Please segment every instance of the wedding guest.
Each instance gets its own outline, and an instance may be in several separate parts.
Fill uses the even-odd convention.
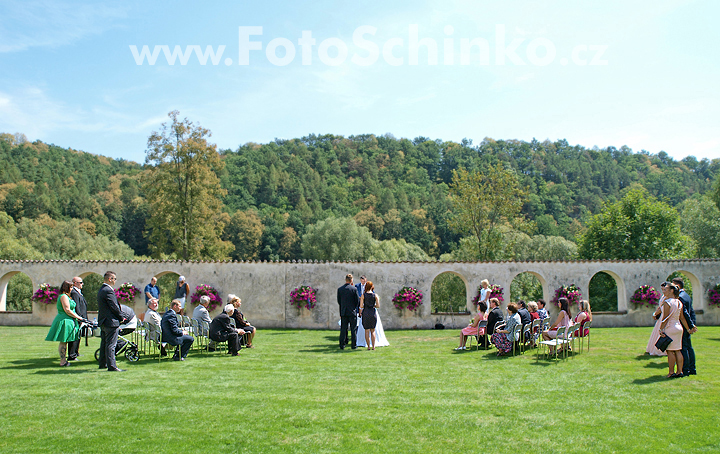
[[[460,345],[454,350],[466,350],[466,341],[469,336],[478,336],[478,345],[480,342],[480,338],[485,335],[486,329],[485,327],[478,328],[479,323],[483,320],[486,320],[487,305],[483,302],[477,304],[477,313],[469,325],[461,330],[460,337]]]
[[[521,326],[524,330],[527,325],[527,330],[523,334],[522,338],[527,342],[530,336],[530,326],[532,322],[532,317],[529,311],[526,303],[521,299],[517,304],[517,312],[520,317],[521,321]]]
[[[662,318],[661,316],[662,310],[662,306],[665,299],[664,293],[663,295],[660,298],[658,302],[658,306],[653,315],[653,316],[656,321],[652,332],[646,347],[646,354],[653,356],[666,356],[667,353],[657,348],[655,345],[660,335],[660,326],[662,322]],[[668,282],[663,282],[661,285],[661,293],[663,293],[663,289],[667,286]]]
[[[72,281],[73,287],[70,294],[70,298],[76,303],[75,313],[83,319],[87,319],[87,303],[82,293],[82,289],[84,284],[83,279],[79,277],[74,277]],[[80,355],[79,353],[79,349],[82,332],[79,332],[78,339],[71,343],[68,343],[67,357],[69,361],[76,361]]]
[[[489,287],[489,282],[487,279],[483,279],[481,282],[478,303],[483,302],[487,304],[485,305],[489,305],[489,300],[491,292],[490,288]]]
[[[538,312],[538,306],[537,302],[533,301],[528,302],[528,309],[530,313],[532,321],[533,320],[540,319],[540,316]]]
[[[562,297],[558,299],[561,310],[557,317],[555,322],[550,326],[549,330],[547,330],[542,333],[543,339],[547,340],[554,339],[557,337],[558,328],[563,327],[569,327],[571,323],[571,313],[569,307],[569,302],[566,298]]]
[[[577,337],[584,337],[589,333],[589,329],[584,327],[586,323],[592,321],[592,314],[589,301],[585,300],[578,301],[578,307],[579,311],[574,319],[574,323],[580,323],[580,329],[575,331],[573,335]]]
[[[546,304],[544,300],[539,298],[537,302],[538,308],[537,312],[540,319],[543,320],[549,317],[549,315],[546,309]]]
[[[366,281],[363,290],[364,292],[360,299],[360,306],[359,313],[362,318],[362,324],[364,331],[365,343],[368,350],[375,350],[375,341],[376,343],[375,329],[377,325],[377,308],[379,308],[379,298],[374,292],[374,284],[370,281]]]
[[[187,331],[182,329],[179,325],[176,314],[180,314],[181,304],[179,300],[173,299],[169,310],[163,315],[161,323],[162,333],[162,342],[165,342],[176,347],[175,353],[173,357],[174,361],[185,361],[188,352],[194,341],[193,337],[189,335]]]
[[[193,318],[199,322],[204,322],[211,323],[212,319],[209,314],[208,309],[207,309],[210,303],[210,298],[206,295],[202,295],[199,302],[198,306],[194,309],[193,314]]]
[[[510,302],[507,307],[508,313],[507,325],[503,328],[497,330],[492,336],[492,341],[498,349],[497,356],[503,356],[511,351],[514,343],[519,340],[519,331],[513,334],[515,328],[519,326],[522,327],[521,322],[516,303]]]
[[[185,276],[179,276],[176,286],[174,299],[180,301],[180,314],[184,316],[184,309],[186,302],[187,297],[190,292],[189,284],[185,281]]]
[[[677,378],[683,376],[683,367],[684,359],[682,353],[683,328],[689,330],[686,320],[683,313],[682,304],[678,298],[680,291],[679,287],[675,283],[670,283],[663,288],[663,293],[666,298],[662,305],[662,321],[660,327],[660,337],[669,336],[672,341],[666,349],[668,360],[668,364],[669,372],[666,378]]]
[[[64,367],[69,365],[66,355],[68,343],[74,342],[78,338],[79,330],[79,322],[83,319],[74,312],[76,304],[70,297],[72,286],[71,281],[64,281],[60,288],[60,293],[56,305],[58,313],[53,321],[45,340],[48,341],[59,342],[58,350],[60,358],[60,366]]]
[[[146,285],[144,289],[145,301],[146,299],[146,306],[150,299],[154,298],[159,300],[160,296],[160,290],[157,286],[157,277],[152,277],[149,284]]]
[[[227,304],[224,309],[224,311],[213,319],[209,328],[209,335],[210,339],[216,342],[228,342],[228,353],[234,356],[238,356],[238,352],[241,347],[239,338],[246,333],[241,329],[235,328],[232,326],[231,317],[235,311],[233,304]]]
[[[685,376],[692,375],[696,375],[695,354],[691,341],[691,334],[697,332],[695,312],[692,305],[692,299],[688,293],[684,290],[684,282],[682,278],[677,277],[672,279],[672,283],[678,286],[680,291],[678,297],[683,307],[683,314],[689,328],[683,330],[682,347],[682,353],[684,361],[683,366],[683,373]]]
[[[490,306],[487,318],[487,323],[485,333],[481,338],[482,339],[481,344],[485,347],[489,347],[487,334],[491,335],[495,333],[496,325],[503,322],[503,315],[502,311],[499,306],[499,300],[496,298],[490,298],[489,303]]]
[[[256,328],[249,323],[245,318],[243,313],[239,310],[242,302],[240,298],[233,294],[228,294],[228,302],[233,305],[234,309],[235,309],[231,317],[235,320],[237,328],[241,328],[244,332],[248,334],[246,348],[254,348],[253,344],[253,340],[256,333]]]

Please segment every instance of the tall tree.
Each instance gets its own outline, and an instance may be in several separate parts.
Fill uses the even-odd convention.
[[[525,222],[521,212],[526,195],[521,188],[515,173],[509,169],[505,169],[501,162],[496,165],[489,165],[477,171],[469,172],[464,169],[454,170],[449,194],[455,211],[447,223],[457,233],[470,233],[474,235],[478,245],[478,260],[495,260],[503,248],[503,235],[500,227],[507,225],[520,226]]]
[[[149,238],[154,255],[168,254],[185,260],[206,258],[225,259],[233,248],[232,243],[221,240],[222,229],[218,229],[215,221],[222,208],[221,197],[227,193],[221,186],[216,172],[225,166],[214,144],[207,143],[212,132],[193,123],[187,119],[178,120],[179,112],[173,111],[168,114],[172,122],[162,124],[161,132],[153,132],[148,139],[146,163],[152,165],[150,175],[143,188],[150,206],[150,217],[147,222]]]
[[[665,203],[656,199],[640,186],[632,189],[618,202],[607,204],[602,211],[590,220],[587,230],[579,236],[579,257],[587,259],[667,259],[686,258],[692,256],[695,247],[689,237],[681,234],[678,212]]]

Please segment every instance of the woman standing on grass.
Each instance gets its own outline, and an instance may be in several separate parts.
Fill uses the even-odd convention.
[[[659,332],[661,337],[669,336],[672,341],[665,351],[667,351],[669,372],[666,378],[675,378],[682,377],[683,357],[681,352],[682,346],[683,326],[688,326],[682,311],[682,303],[678,300],[680,289],[675,283],[668,283],[663,289],[663,293],[666,298],[662,305],[662,319]]]
[[[658,349],[655,345],[660,335],[659,333],[662,320],[661,314],[662,310],[662,306],[665,299],[665,295],[663,294],[658,302],[658,307],[652,316],[657,320],[655,324],[647,345],[646,350],[646,354],[653,356],[666,356],[667,353]],[[664,294],[664,289],[668,283],[664,281],[661,285],[661,290]]]
[[[375,350],[376,337],[375,332],[377,324],[377,309],[379,306],[379,297],[373,292],[374,286],[371,281],[367,281],[365,287],[365,292],[360,299],[360,311],[362,319],[362,324],[364,331],[365,343],[368,350]]]
[[[79,322],[83,319],[74,312],[76,304],[70,297],[70,293],[72,289],[72,282],[65,280],[60,287],[60,294],[57,301],[57,306],[58,314],[53,321],[48,334],[45,340],[50,341],[59,342],[58,350],[60,357],[60,366],[64,367],[69,365],[66,355],[68,343],[77,340],[79,336]]]

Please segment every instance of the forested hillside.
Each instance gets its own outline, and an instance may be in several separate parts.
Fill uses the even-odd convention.
[[[235,150],[220,151],[225,167],[218,172],[222,186],[227,192],[223,199],[226,218],[214,221],[223,229],[223,238],[236,246],[230,257],[237,259],[299,259],[319,249],[302,242],[323,241],[317,235],[335,228],[329,218],[351,218],[376,241],[371,258],[439,256],[457,250],[463,236],[447,227],[452,206],[447,196],[454,169],[464,168],[470,171],[501,163],[515,171],[529,198],[521,210],[536,229],[528,234],[575,240],[594,214],[600,213],[604,202],[618,201],[631,186],[641,185],[652,195],[672,206],[710,191],[720,171],[720,159],[699,161],[691,157],[676,162],[666,154],[635,153],[626,148],[592,149],[570,145],[565,141],[549,142],[497,141],[486,138],[481,144],[445,142],[420,137],[412,140],[370,135],[353,136],[311,135],[303,138],[260,144],[248,143]],[[3,258],[96,258],[96,251],[62,246],[62,238],[106,250],[116,258],[149,255],[145,224],[151,215],[142,187],[148,166],[25,140],[22,135],[0,135],[0,210],[5,211],[1,241],[12,248],[2,247]],[[82,237],[71,237],[70,231],[81,231]]]

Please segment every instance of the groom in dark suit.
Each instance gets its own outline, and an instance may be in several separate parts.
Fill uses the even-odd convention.
[[[98,323],[101,328],[101,336],[100,351],[98,360],[100,369],[107,367],[108,371],[119,372],[125,371],[116,367],[115,354],[118,337],[119,325],[124,321],[121,312],[120,305],[117,300],[113,286],[116,281],[116,277],[115,273],[111,271],[107,271],[104,276],[104,282],[97,294],[98,308]]]
[[[349,328],[351,332],[351,349],[357,349],[357,312],[359,305],[359,301],[358,290],[353,285],[353,278],[352,274],[346,274],[346,283],[337,289],[337,301],[339,305],[340,315],[341,316],[340,349],[344,349],[347,342],[347,334]]]
[[[74,277],[72,281],[73,285],[70,296],[71,298],[76,304],[75,313],[86,320],[87,318],[87,303],[82,293],[83,279],[79,277]],[[68,344],[68,360],[77,360],[79,356],[79,348],[81,337],[76,340]]]

